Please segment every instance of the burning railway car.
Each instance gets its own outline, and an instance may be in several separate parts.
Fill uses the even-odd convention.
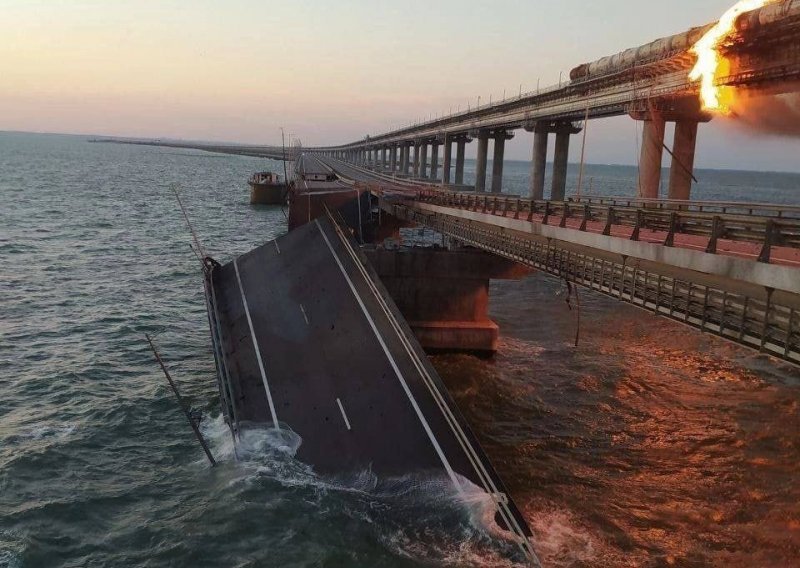
[[[574,82],[578,82],[631,71],[636,68],[684,55],[695,45],[714,24],[692,28],[686,32],[657,40],[635,48],[631,48],[611,56],[604,57],[596,61],[576,66],[570,73],[570,79]],[[736,29],[741,32],[755,33],[765,26],[785,21],[800,24],[800,0],[786,0],[767,5],[761,8],[742,14],[737,21]]]

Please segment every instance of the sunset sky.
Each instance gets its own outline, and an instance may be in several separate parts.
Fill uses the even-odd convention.
[[[674,0],[660,3],[625,0],[506,1],[466,2],[453,0],[390,2],[347,0],[252,1],[170,0],[0,0],[0,130],[75,133],[267,143],[279,142],[281,125],[310,145],[346,142],[435,114],[504,96],[556,83],[576,65],[716,19],[733,0]],[[757,135],[730,121],[717,120],[701,127],[697,166],[800,171],[800,141]],[[591,122],[588,134],[587,161],[597,163],[635,163],[637,134],[632,119],[618,118]],[[507,151],[508,158],[529,159],[531,136],[520,132]],[[573,144],[571,160],[579,160],[579,144]]]

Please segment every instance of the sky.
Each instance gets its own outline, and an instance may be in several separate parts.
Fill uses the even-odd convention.
[[[558,83],[574,66],[717,19],[734,0],[675,0],[655,2],[636,0],[519,0],[467,1],[291,0],[0,0],[0,130],[193,139],[268,144],[279,142],[281,125],[308,146],[345,143],[431,116],[483,102]],[[729,120],[717,119],[700,128],[697,157],[698,167],[800,171],[800,139],[758,135]],[[635,121],[626,117],[591,121],[586,137],[586,161],[592,163],[634,164],[637,158]],[[521,132],[507,145],[506,158],[530,160],[532,136]],[[572,143],[571,161],[580,160],[580,143]]]

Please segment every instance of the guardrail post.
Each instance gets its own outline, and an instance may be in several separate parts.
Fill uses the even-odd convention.
[[[559,227],[562,228],[566,227],[566,222],[570,212],[569,209],[569,203],[565,201],[563,205],[562,217],[559,224]]]
[[[640,230],[643,224],[643,212],[639,209],[637,209],[636,216],[636,220],[633,232],[630,238],[630,240],[634,241],[638,241],[640,236]]]
[[[584,203],[584,213],[582,221],[580,227],[580,231],[586,231],[587,227],[587,224],[590,219],[591,215],[590,207],[588,203]]]
[[[764,243],[760,254],[757,261],[764,263],[770,263],[771,251],[772,246],[778,244],[780,237],[780,231],[771,218],[766,223]]]
[[[714,216],[712,226],[711,236],[706,249],[706,253],[716,254],[718,239],[724,235],[724,224],[722,218],[719,216]]]
[[[607,215],[606,224],[602,233],[605,236],[610,236],[611,232],[611,228],[614,223],[614,208],[609,206],[607,211]]]
[[[519,215],[521,207],[521,199],[518,198],[516,202],[515,209],[515,214],[514,219],[519,219]]]
[[[549,217],[551,213],[550,206],[550,201],[546,201],[545,204],[545,209],[542,223],[547,226],[549,218]]]
[[[674,247],[674,237],[676,232],[679,228],[679,216],[677,212],[672,212],[670,218],[670,227],[669,232],[664,242],[664,246],[669,247]]]

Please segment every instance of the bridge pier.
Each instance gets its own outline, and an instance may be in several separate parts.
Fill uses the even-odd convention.
[[[497,130],[494,134],[493,164],[491,188],[492,193],[502,193],[502,182],[504,162],[504,151],[505,141],[513,138],[514,134],[504,130]]]
[[[638,196],[642,198],[655,199],[659,198],[665,131],[665,119],[657,113],[650,113],[644,119],[644,123],[639,168],[639,183]]]
[[[420,167],[420,148],[421,144],[419,141],[415,141],[414,144],[413,165],[412,168],[413,177],[419,177]]]
[[[647,107],[635,108],[629,111],[631,117],[644,123],[640,160],[640,170],[638,196],[642,198],[658,199],[660,191],[666,122],[675,122],[675,126],[669,182],[668,199],[686,200],[690,199],[698,126],[700,122],[707,122],[711,120],[711,115],[702,111],[699,101],[695,98],[686,98],[672,101],[649,103]]]
[[[571,135],[580,132],[581,129],[570,122],[563,122],[557,124],[555,131],[556,135],[551,194],[550,199],[556,201],[564,201],[566,194],[566,187],[570,139]]]
[[[456,157],[455,176],[454,181],[455,185],[463,185],[464,181],[465,148],[467,143],[470,141],[466,136],[462,135],[456,139]]]
[[[438,179],[438,149],[439,145],[437,140],[433,140],[431,144],[431,158],[430,175],[430,179],[434,181]]]
[[[390,152],[390,169],[393,173],[397,171],[397,145],[391,145],[389,150]]]
[[[380,150],[381,155],[380,160],[380,168],[381,170],[385,170],[387,165],[387,147],[383,146]]]
[[[478,144],[476,162],[476,173],[475,192],[485,192],[486,188],[486,175],[487,165],[488,143],[488,131],[478,131]]]
[[[697,136],[699,124],[697,120],[684,119],[676,122],[673,145],[673,155],[670,172],[668,198],[676,200],[688,200],[690,196],[693,178],[693,174]]]
[[[556,137],[550,200],[563,201],[566,195],[566,187],[570,139],[571,135],[581,132],[581,128],[570,122],[557,121],[559,122],[537,121],[524,124],[525,131],[534,132],[534,138],[532,154],[530,191],[531,199],[540,200],[544,199],[544,190],[547,161],[547,153],[550,133],[555,133]]]
[[[424,141],[421,146],[420,155],[420,165],[418,175],[419,178],[426,178],[427,176],[428,166],[427,162],[428,158],[428,145],[427,141]]]
[[[544,200],[544,190],[547,160],[547,155],[549,132],[545,127],[538,124],[534,128],[534,136],[533,151],[531,171],[531,184],[530,191],[531,199],[540,200]]]
[[[489,318],[489,279],[520,279],[530,273],[530,269],[500,257],[469,249],[455,250],[408,249],[392,250],[365,248],[364,252],[391,296],[411,327],[423,348],[430,351],[464,351],[490,354],[497,350],[499,327]]]
[[[445,135],[443,149],[443,162],[442,185],[446,185],[450,184],[451,174],[452,140],[451,135]]]

